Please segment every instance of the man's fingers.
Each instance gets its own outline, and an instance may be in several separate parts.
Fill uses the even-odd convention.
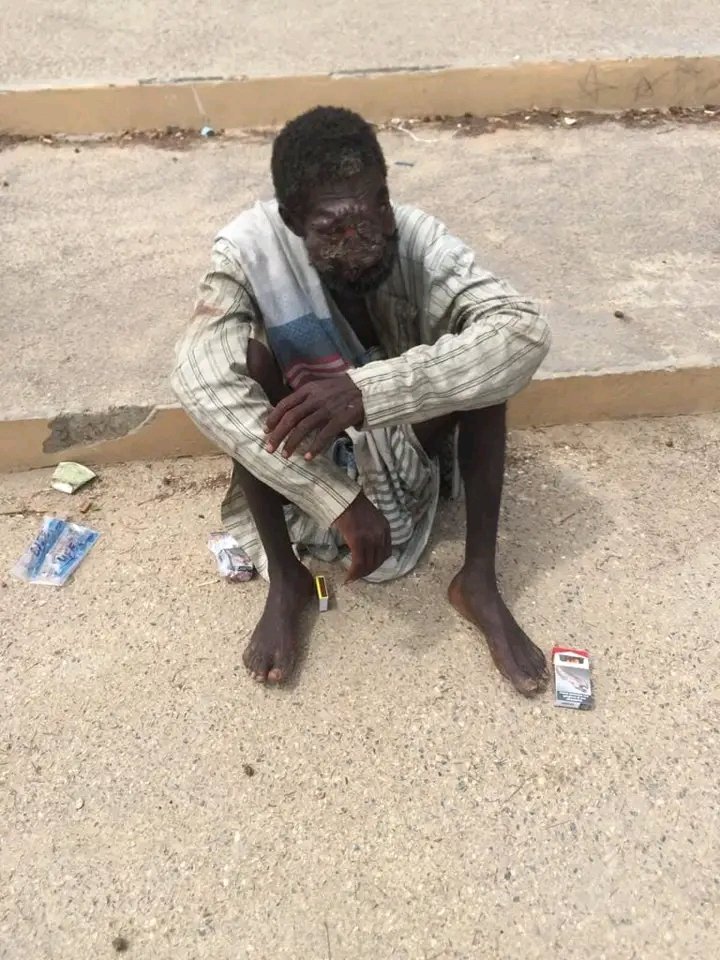
[[[288,457],[292,455],[296,449],[309,434],[320,426],[321,426],[325,419],[325,414],[320,411],[316,411],[303,419],[292,429],[288,435],[283,447],[283,456]]]
[[[275,427],[269,434],[266,441],[266,447],[270,452],[274,452],[278,448],[288,435],[302,420],[313,412],[310,403],[306,402],[296,406],[285,413]]]
[[[325,426],[320,429],[305,453],[305,460],[311,460],[324,451],[332,441],[342,433],[342,427],[332,418]]]
[[[361,547],[351,548],[351,564],[346,577],[345,583],[364,578],[376,570],[388,559],[392,551],[389,534],[385,541]]]
[[[375,558],[375,562],[372,573],[373,572],[378,569],[389,557],[391,553],[391,545],[388,537],[379,545],[379,547]]]
[[[376,552],[374,560],[373,572],[379,568],[388,558],[392,551],[391,537],[389,525],[386,523],[383,537],[379,543]]]
[[[353,550],[351,553],[351,564],[347,573],[345,582],[348,583],[356,580],[363,576],[362,565],[358,551]]]
[[[286,397],[272,409],[266,421],[265,431],[269,433],[273,431],[286,413],[305,401],[306,397],[301,388]]]
[[[351,552],[351,564],[346,578],[346,582],[350,582],[356,580],[361,579],[371,573],[374,568],[373,563],[373,557],[374,553],[373,544],[364,540],[353,545],[349,544]]]

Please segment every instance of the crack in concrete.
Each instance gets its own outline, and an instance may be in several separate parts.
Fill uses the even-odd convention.
[[[411,73],[436,72],[450,69],[449,65],[443,64],[438,65],[408,65],[384,67],[377,67],[350,69],[341,69],[332,71],[326,75],[332,78],[365,77],[371,77],[374,75],[380,75],[400,73]]]

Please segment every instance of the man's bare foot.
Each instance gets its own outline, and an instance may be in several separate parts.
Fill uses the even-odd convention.
[[[281,683],[289,678],[295,664],[300,638],[301,615],[314,594],[314,580],[309,570],[298,562],[297,567],[288,573],[273,577],[263,613],[243,654],[243,661],[252,678],[260,682]]]
[[[451,603],[462,616],[482,630],[496,666],[518,691],[527,696],[532,696],[544,690],[547,685],[549,677],[546,661],[542,652],[527,636],[517,623],[504,602],[496,586],[486,586],[463,569],[456,576],[449,587],[448,596]]]

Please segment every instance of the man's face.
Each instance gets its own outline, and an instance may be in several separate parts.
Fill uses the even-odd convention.
[[[386,182],[380,170],[370,167],[340,181],[314,188],[308,196],[301,216],[290,216],[289,227],[304,239],[310,260],[329,289],[341,295],[361,296],[379,287],[391,273],[397,250],[397,231]]]

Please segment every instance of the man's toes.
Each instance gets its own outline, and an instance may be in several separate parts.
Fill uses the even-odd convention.
[[[518,656],[521,665],[527,674],[536,678],[539,683],[544,684],[548,681],[548,671],[546,659],[541,650],[532,642],[528,641],[527,647],[522,656]]]
[[[542,650],[535,644],[529,641],[529,648],[532,661],[538,670],[547,672],[547,660]]]
[[[518,690],[528,696],[532,696],[545,690],[549,679],[549,675],[544,657],[531,656],[528,654],[524,660],[519,666],[518,674],[519,674],[518,684],[516,684]]]
[[[262,683],[267,681],[269,674],[269,666],[259,661],[256,665],[249,669],[250,677],[257,682]]]
[[[522,694],[529,697],[536,695],[544,689],[544,685],[541,678],[527,674],[523,671],[518,671],[511,677],[511,681],[517,690]]]
[[[533,664],[539,678],[543,680],[547,680],[549,676],[549,672],[547,662],[544,656],[540,652],[536,652],[533,657]]]
[[[529,651],[523,650],[522,652],[516,649],[501,670],[503,674],[518,691],[525,696],[534,696],[543,690],[546,682],[544,679],[542,670],[530,660]]]
[[[539,692],[544,691],[548,686],[550,678],[550,672],[545,658],[539,651],[535,658],[535,674],[537,681]]]
[[[532,677],[513,657],[509,652],[507,656],[499,656],[495,650],[491,650],[495,664],[502,675],[510,684],[522,693],[528,695],[532,695]]]
[[[288,679],[294,667],[294,656],[290,653],[286,655],[277,651],[273,659],[273,664],[267,675],[268,682],[278,684],[282,683]]]
[[[544,656],[537,666],[537,672],[538,680],[542,688],[545,689],[549,683],[550,677],[549,669]]]
[[[268,679],[268,675],[271,665],[271,658],[261,650],[256,649],[251,642],[243,653],[243,661],[252,679],[260,682],[264,682]]]

